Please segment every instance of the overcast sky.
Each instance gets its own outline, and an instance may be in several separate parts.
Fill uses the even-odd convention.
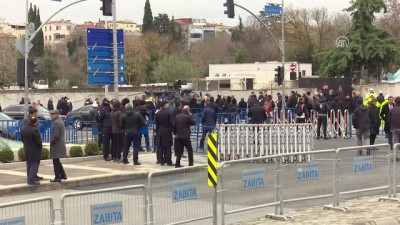
[[[205,19],[209,22],[223,23],[233,25],[237,24],[237,19],[228,19],[224,13],[225,7],[223,7],[224,0],[150,0],[153,16],[155,16],[159,13],[166,13],[170,16],[175,16],[175,18],[192,18]],[[80,3],[69,8],[57,15],[53,20],[64,19],[69,19],[76,23],[81,23],[85,21],[96,21],[99,19],[104,19],[100,10],[101,4],[101,0],[87,0],[86,2]],[[0,17],[7,22],[15,24],[23,24],[25,20],[25,0],[0,0]],[[145,0],[117,0],[117,19],[128,19],[141,24],[143,16]],[[308,8],[327,7],[329,12],[338,12],[350,5],[350,0],[285,0],[285,5],[297,8]],[[77,0],[63,0],[59,2],[48,0],[29,0],[40,8],[42,22],[61,7]],[[236,3],[245,7],[257,14],[263,9],[266,1],[256,0],[235,0]],[[246,19],[250,15],[238,8],[235,8],[236,15],[239,15]],[[280,3],[280,0],[272,0],[267,3]]]

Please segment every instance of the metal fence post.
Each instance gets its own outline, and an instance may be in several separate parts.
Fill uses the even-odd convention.
[[[215,186],[213,187],[214,191],[213,206],[213,225],[218,225],[217,214],[218,216],[218,209],[217,194],[217,186]]]
[[[220,166],[221,175],[220,177],[221,191],[221,224],[224,225],[225,225],[225,192],[224,175],[224,164],[223,162]]]
[[[153,212],[153,207],[152,190],[152,183],[151,181],[152,177],[152,173],[150,173],[148,177],[148,181],[147,198],[147,206],[149,217],[146,224],[151,225],[154,223]]]

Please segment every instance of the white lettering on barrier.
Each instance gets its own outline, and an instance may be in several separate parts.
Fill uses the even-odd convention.
[[[195,178],[190,180],[182,180],[176,181],[172,183],[172,196],[173,202],[183,201],[197,198],[197,186]]]
[[[122,214],[123,209],[122,202],[112,202],[114,203],[110,203],[91,205],[91,225],[101,225],[110,224],[123,223],[123,212]]]
[[[302,181],[308,180],[312,180],[319,179],[320,174],[319,173],[319,163],[308,163],[304,164],[300,164],[298,165],[297,176],[297,180]]]
[[[15,217],[17,218],[13,218],[2,220],[0,220],[0,225],[25,225],[25,217]]]
[[[246,170],[242,171],[242,189],[248,189],[257,188],[265,186],[265,169],[256,169],[252,170]]]
[[[369,173],[373,172],[373,156],[363,156],[361,157],[354,157],[353,160],[353,169],[354,167],[353,173],[356,174],[365,173]]]

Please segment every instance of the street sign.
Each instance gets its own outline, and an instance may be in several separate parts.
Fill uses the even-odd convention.
[[[264,11],[266,14],[275,15],[282,15],[282,7],[275,5],[265,5]]]
[[[88,78],[88,85],[114,85],[113,46],[113,34],[111,29],[87,29],[87,46],[88,62],[87,66]],[[118,30],[117,35],[117,44],[118,52],[117,50],[118,62],[118,83],[122,85],[125,84],[124,69],[124,45],[123,30]]]
[[[23,37],[21,38],[19,38],[16,43],[16,45],[15,45],[18,51],[23,55],[25,54],[25,38]],[[28,52],[32,49],[33,45],[30,41],[28,44]]]
[[[296,69],[296,66],[293,62],[290,66],[290,69],[293,73]]]

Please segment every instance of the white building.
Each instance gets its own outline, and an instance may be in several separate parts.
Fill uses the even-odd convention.
[[[47,46],[51,46],[55,44],[64,44],[67,38],[75,28],[76,24],[73,23],[69,20],[61,20],[59,21],[51,21],[45,24],[42,29],[43,33],[44,41],[44,45]]]
[[[209,65],[209,77],[206,77],[206,86],[207,90],[263,90],[270,89],[277,86],[274,80],[276,72],[275,70],[278,66],[282,66],[282,62],[265,62],[263,63],[235,64],[213,64]],[[295,66],[296,78],[298,79],[300,71],[301,76],[312,76],[312,64],[286,62],[285,65],[284,75],[285,81],[290,81],[290,68],[293,63]]]

